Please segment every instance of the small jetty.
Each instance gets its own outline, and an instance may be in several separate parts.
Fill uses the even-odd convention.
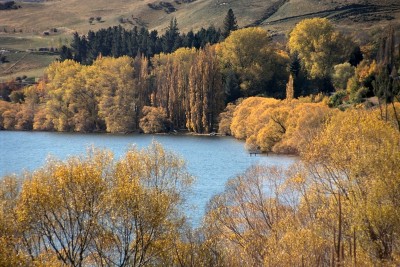
[[[257,154],[261,154],[262,153],[261,150],[255,149],[257,150],[249,150],[249,152],[250,156],[254,156],[252,155],[257,156]]]

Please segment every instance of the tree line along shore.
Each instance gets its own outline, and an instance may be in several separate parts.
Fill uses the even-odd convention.
[[[108,28],[82,36],[75,34],[70,47],[62,47],[59,61],[50,64],[39,82],[31,86],[23,86],[22,78],[0,84],[0,129],[10,130],[59,131],[65,132],[154,133],[188,132],[194,134],[214,134],[229,135],[245,140],[248,149],[254,151],[299,154],[304,144],[310,141],[323,125],[329,122],[331,115],[347,109],[365,109],[380,116],[382,120],[393,123],[400,132],[399,102],[400,98],[400,78],[398,69],[400,64],[400,48],[396,44],[394,27],[389,26],[383,30],[380,38],[361,45],[350,37],[337,31],[327,19],[318,18],[302,20],[290,31],[286,45],[273,42],[267,30],[255,27],[238,29],[233,10],[228,11],[222,31],[212,27],[180,35],[176,19],[172,20],[165,34],[159,37],[157,32],[134,28],[131,32],[121,27]]]

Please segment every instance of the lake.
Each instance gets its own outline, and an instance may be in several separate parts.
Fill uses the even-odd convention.
[[[131,134],[127,135],[105,134],[88,134],[41,132],[22,132],[0,131],[0,177],[12,173],[20,174],[25,170],[34,170],[44,164],[49,155],[62,159],[74,155],[83,154],[91,146],[110,149],[118,157],[124,154],[131,145],[135,144],[140,148],[146,147],[154,140],[162,144],[166,149],[171,150],[185,159],[190,173],[197,177],[187,198],[188,206],[186,213],[194,225],[198,225],[201,221],[207,203],[212,196],[223,191],[226,180],[244,171],[253,164],[262,164],[286,167],[297,161],[296,157],[281,155],[267,155],[250,156],[244,147],[244,143],[231,137],[179,135],[151,135]]]

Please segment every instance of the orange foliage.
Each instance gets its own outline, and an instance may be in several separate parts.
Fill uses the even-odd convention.
[[[231,126],[230,128],[233,136],[239,139],[245,139],[248,149],[258,149],[265,152],[271,151],[282,153],[291,153],[298,154],[312,139],[333,111],[325,103],[306,103],[295,100],[289,102],[275,99],[258,97],[253,97],[245,100],[237,106],[233,115]]]

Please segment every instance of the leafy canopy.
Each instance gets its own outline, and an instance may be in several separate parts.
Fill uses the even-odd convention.
[[[291,53],[293,54],[297,53],[302,63],[310,78],[325,78],[329,77],[334,65],[344,62],[348,57],[351,51],[352,46],[350,41],[335,30],[333,26],[328,19],[322,18],[313,18],[311,19],[306,19],[298,23],[292,31],[289,36],[288,46]]]

